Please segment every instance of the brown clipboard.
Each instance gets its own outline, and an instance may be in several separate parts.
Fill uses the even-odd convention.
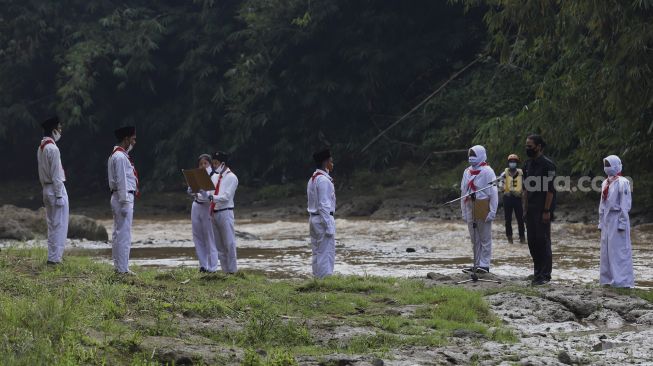
[[[473,216],[474,220],[481,221],[485,221],[490,211],[490,209],[489,200],[480,200],[476,199],[478,200],[473,201]]]
[[[209,175],[205,169],[199,168],[195,169],[182,169],[182,172],[185,178],[187,184],[191,189],[193,193],[197,193],[201,190],[208,191],[212,191],[216,189],[212,182]]]

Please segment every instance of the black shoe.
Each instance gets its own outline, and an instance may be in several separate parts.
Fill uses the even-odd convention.
[[[524,237],[520,237],[520,244],[525,244],[526,242],[525,238]]]
[[[200,267],[199,271],[200,273],[204,273],[208,272],[204,267]]]
[[[540,280],[535,280],[531,282],[531,285],[534,286],[540,286],[548,284],[551,281],[543,279],[538,279]]]
[[[489,268],[490,267],[477,267],[476,270],[477,273],[482,274],[486,274],[490,273]]]
[[[59,262],[49,261],[49,260],[45,263],[48,265],[54,265],[52,266],[60,265],[63,263]]]
[[[532,275],[527,276],[526,279],[528,281],[534,282],[535,280],[535,276],[531,274]]]
[[[475,272],[474,271],[474,267],[470,267],[462,269],[462,272],[468,274]]]
[[[509,244],[513,244],[513,238],[511,237],[507,237],[507,240]]]

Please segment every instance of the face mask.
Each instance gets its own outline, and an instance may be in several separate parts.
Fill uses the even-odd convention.
[[[210,166],[206,168],[207,174],[211,175],[209,174],[211,174],[213,170],[212,171],[212,166],[211,168]]]
[[[468,159],[469,163],[471,166],[475,166],[479,164],[480,163],[480,159],[476,156],[469,156]]]
[[[536,156],[536,152],[534,148],[526,148],[526,153],[528,157],[532,157],[531,158]]]
[[[508,165],[511,170],[515,170],[517,167],[517,163],[513,162],[509,162],[509,164]]]
[[[604,167],[604,171],[606,175],[611,176],[616,176],[618,173],[616,168],[612,167]]]
[[[126,151],[128,154],[131,150],[132,152],[133,146],[131,143],[130,145],[127,149]]]
[[[52,137],[55,142],[57,142],[59,141],[61,137],[61,133],[59,131],[55,130],[54,130],[52,134]]]

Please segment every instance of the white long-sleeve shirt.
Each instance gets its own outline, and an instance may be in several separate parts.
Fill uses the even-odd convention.
[[[218,178],[216,181],[216,187],[218,182],[220,182],[220,186],[217,196],[214,191],[212,201],[215,203],[214,210],[230,209],[234,209],[234,199],[236,190],[238,186],[238,178],[229,168],[223,165],[218,170]]]
[[[66,179],[60,156],[60,152],[54,140],[50,137],[44,137],[37,151],[37,155],[39,179],[42,186],[52,184],[54,188],[55,197],[63,197],[64,183]]]
[[[484,188],[497,179],[494,170],[489,166],[485,165],[475,169],[469,166],[464,172],[461,183],[461,195],[465,195],[471,193],[473,191],[469,183],[472,181],[477,190]],[[490,211],[488,217],[491,221],[495,218],[498,206],[498,190],[496,186],[476,193],[476,200],[489,200]],[[473,220],[472,209],[472,199],[461,199],[461,209],[463,218],[465,221],[469,221]],[[476,176],[471,173],[475,170],[481,170]]]
[[[326,233],[330,235],[335,235],[335,221],[334,217],[336,206],[336,202],[335,189],[331,178],[327,172],[320,169],[317,169],[309,180],[307,186],[307,211],[313,215],[318,214],[322,219],[326,226]]]
[[[135,175],[134,169],[129,159],[129,155],[125,152],[120,150],[116,150],[119,146],[115,146],[113,154],[109,157],[108,164],[108,181],[111,192],[118,192],[120,203],[127,203],[134,202],[134,197],[137,190],[137,179]]]

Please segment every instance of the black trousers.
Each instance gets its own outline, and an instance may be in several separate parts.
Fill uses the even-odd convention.
[[[542,223],[542,210],[532,210],[528,209],[526,217],[527,233],[527,239],[530,253],[532,257],[534,266],[534,280],[551,280],[552,264],[551,235],[551,223],[546,224]]]
[[[512,216],[513,210],[515,215],[518,227],[519,237],[522,238],[524,237],[524,225],[523,214],[522,201],[521,197],[517,197],[512,195],[504,195],[503,203],[504,207],[505,219],[506,236],[510,238],[513,236],[512,223]]]

